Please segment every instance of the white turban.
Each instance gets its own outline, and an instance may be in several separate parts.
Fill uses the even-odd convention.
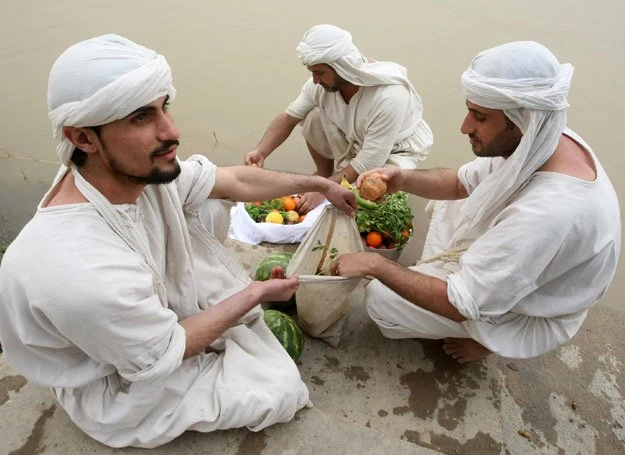
[[[139,108],[152,102],[162,96],[168,95],[172,100],[175,96],[175,89],[172,84],[171,70],[164,57],[121,36],[110,34],[90,39],[76,44],[67,49],[55,62],[50,73],[48,85],[48,115],[53,125],[53,136],[60,140],[57,150],[58,159],[68,167],[75,146],[63,135],[63,126],[85,127],[102,125],[123,118]]]
[[[512,194],[525,184],[535,171],[543,165],[553,153],[566,126],[567,96],[573,72],[572,65],[559,63],[555,56],[545,47],[535,42],[526,41],[509,43],[486,50],[477,55],[461,78],[466,100],[483,107],[503,110],[505,115],[520,128],[523,136],[519,145],[505,163],[480,183],[463,205],[457,240],[474,240],[501,210]]]
[[[379,62],[373,61],[363,56],[353,43],[351,34],[333,25],[321,24],[313,27],[304,34],[303,40],[296,48],[297,55],[303,65],[309,66],[320,64],[326,64],[333,68],[342,78],[358,86],[394,85],[399,84],[405,85],[418,98],[416,91],[407,78],[407,70],[402,66],[392,62]],[[420,98],[417,105],[421,106]]]

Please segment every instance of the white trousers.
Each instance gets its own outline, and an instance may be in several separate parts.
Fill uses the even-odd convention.
[[[462,323],[456,322],[442,316],[421,308],[400,296],[377,280],[373,280],[367,285],[365,301],[367,313],[376,324],[384,336],[395,339],[408,338],[440,339],[448,337],[467,338],[471,337]]]

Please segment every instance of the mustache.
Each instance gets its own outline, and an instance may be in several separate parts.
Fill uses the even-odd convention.
[[[168,152],[171,147],[174,146],[179,146],[179,141],[177,140],[167,140],[163,142],[161,146],[160,146],[152,152],[151,156],[154,157],[160,154],[162,154]]]

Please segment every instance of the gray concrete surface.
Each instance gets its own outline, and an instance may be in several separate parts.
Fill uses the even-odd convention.
[[[444,354],[439,341],[385,339],[365,314],[362,303],[364,288],[361,284],[351,295],[349,311],[339,347],[335,349],[317,339],[307,338],[305,350],[298,363],[302,376],[309,387],[314,408],[301,410],[290,423],[273,426],[257,433],[242,429],[206,434],[188,432],[167,445],[149,451],[155,454],[217,453],[222,454],[525,454],[625,454],[625,331],[625,314],[600,306],[593,309],[577,336],[568,344],[538,359],[512,360],[492,356],[482,361],[462,366]],[[140,449],[111,449],[93,441],[74,426],[46,389],[29,382],[11,370],[0,355],[0,454],[26,454],[145,453]],[[252,246],[229,240],[227,244],[252,274],[259,259],[271,251],[295,249],[294,245],[270,245]]]

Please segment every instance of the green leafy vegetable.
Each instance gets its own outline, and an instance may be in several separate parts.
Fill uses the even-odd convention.
[[[411,230],[413,217],[410,207],[408,205],[408,194],[402,191],[386,195],[383,202],[376,204],[376,207],[370,208],[359,204],[355,219],[360,233],[365,234],[374,231],[388,235],[399,249],[407,242],[409,237],[403,234],[407,230]]]
[[[333,260],[337,258],[339,253],[337,248],[333,247],[328,248],[329,256],[329,260]],[[317,240],[317,245],[312,248],[312,251],[316,251],[325,249],[327,247],[323,244],[322,244],[320,240]]]

